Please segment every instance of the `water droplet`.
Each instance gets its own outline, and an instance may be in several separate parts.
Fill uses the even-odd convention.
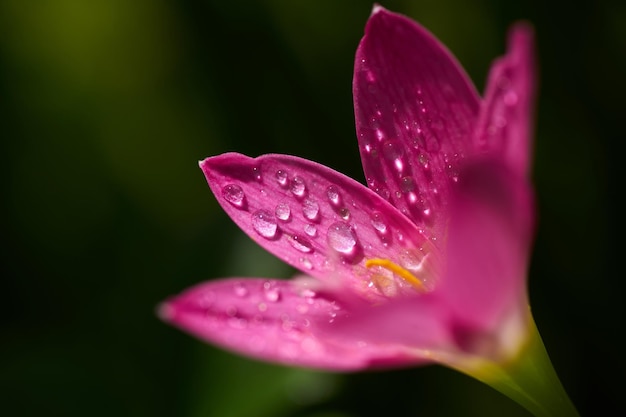
[[[313,265],[311,261],[307,258],[300,258],[300,262],[304,268],[308,270],[312,270],[313,269]]]
[[[304,196],[306,192],[306,187],[305,182],[303,178],[299,176],[295,176],[292,180],[291,182],[291,186],[290,190],[295,196],[300,197]]]
[[[327,196],[332,205],[336,206],[340,205],[341,201],[341,196],[340,198],[339,190],[336,186],[332,185],[327,188]]]
[[[262,302],[258,304],[257,307],[260,312],[265,312],[267,309],[267,304]]]
[[[349,209],[344,207],[345,208],[343,208],[339,210],[339,214],[344,220],[348,220],[350,217],[350,211]]]
[[[261,182],[262,180],[261,171],[259,167],[253,167],[252,172],[253,170],[253,175],[258,182]]]
[[[318,203],[314,200],[310,198],[308,198],[304,200],[303,205],[303,213],[306,218],[310,220],[314,220],[317,219],[319,212],[319,207]]]
[[[418,156],[418,160],[420,164],[424,169],[428,169],[429,167],[429,159],[427,155],[422,153]]]
[[[237,185],[233,184],[229,184],[222,188],[222,194],[225,200],[234,206],[240,208],[244,206],[245,202],[245,196],[243,191],[241,187]]]
[[[255,211],[252,215],[252,225],[255,231],[265,238],[272,238],[276,236],[277,230],[277,223],[273,215],[269,211],[262,209]]]
[[[278,170],[275,175],[276,177],[276,179],[280,186],[285,187],[287,186],[288,180],[287,178],[288,176],[286,172],[282,170]]]
[[[236,295],[240,297],[244,297],[248,295],[248,290],[242,283],[238,282],[234,284],[234,291]]]
[[[311,244],[308,240],[308,239],[302,236],[298,235],[292,235],[289,239],[289,243],[297,250],[304,253],[309,253],[313,251],[313,248]]]
[[[383,153],[386,159],[393,161],[399,158],[403,155],[403,148],[399,142],[395,140],[390,140],[385,142],[382,146]]]
[[[373,182],[371,185],[370,183],[370,188],[374,190],[380,197],[386,200],[389,200],[390,196],[390,192],[387,188],[383,187],[374,186]]]
[[[248,324],[247,320],[245,318],[237,317],[232,317],[227,320],[229,326],[233,328],[238,330],[242,330],[247,328]]]
[[[267,281],[263,284],[264,293],[266,300],[270,302],[276,302],[280,300],[280,289],[272,284],[271,282]]]
[[[311,224],[307,224],[304,226],[304,230],[307,235],[311,237],[315,237],[317,234],[317,229],[315,225]]]
[[[382,214],[378,212],[374,212],[371,217],[371,223],[372,225],[378,233],[383,235],[387,233],[388,229],[387,230],[387,225],[383,222],[383,218]]]
[[[306,298],[311,298],[315,297],[316,294],[315,291],[314,291],[309,288],[307,288],[303,290],[302,291],[300,294],[301,297]]]
[[[413,178],[409,176],[406,176],[401,179],[400,184],[401,189],[403,193],[407,193],[413,191],[415,187],[415,184]]]
[[[282,221],[288,221],[290,218],[291,213],[289,204],[284,203],[280,203],[276,206],[275,210],[275,214],[278,219]]]
[[[355,250],[357,243],[357,238],[351,225],[343,222],[335,222],[329,227],[327,235],[328,244],[336,251],[345,254],[351,254]]]

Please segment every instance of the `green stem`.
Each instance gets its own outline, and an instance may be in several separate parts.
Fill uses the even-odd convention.
[[[457,369],[489,385],[520,404],[537,417],[579,417],[579,414],[566,393],[553,367],[533,319],[531,316],[529,326],[529,338],[527,344],[514,361],[503,365],[491,362],[483,364],[477,368],[473,366],[471,370],[459,368]]]

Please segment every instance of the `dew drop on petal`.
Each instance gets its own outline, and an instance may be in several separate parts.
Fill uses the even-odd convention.
[[[313,251],[313,247],[306,237],[298,235],[292,235],[289,239],[289,244],[297,250],[304,253],[309,253]]]
[[[239,208],[243,207],[245,195],[241,187],[237,185],[233,184],[229,184],[224,186],[222,190],[222,194],[225,200],[234,206]]]
[[[300,257],[300,262],[304,268],[308,270],[312,270],[313,269],[313,265],[311,261],[307,258],[303,258],[305,257],[301,258]]]
[[[335,222],[328,229],[327,235],[328,245],[336,251],[343,254],[351,254],[355,250],[357,243],[357,238],[351,225],[343,222]]]
[[[254,178],[259,182],[263,181],[262,180],[262,177],[260,168],[258,167],[253,167],[253,170],[252,168]]]
[[[236,295],[240,297],[244,297],[248,295],[248,290],[242,283],[238,282],[234,284],[234,292]]]
[[[386,200],[389,200],[390,196],[390,192],[387,188],[383,187],[375,187],[374,190],[380,197]]]
[[[288,204],[284,203],[280,203],[276,206],[275,210],[275,214],[278,219],[282,221],[287,221],[290,219],[291,213],[290,207]]]
[[[384,223],[382,214],[378,212],[374,212],[371,217],[371,223],[372,225],[379,234],[383,235],[387,233],[388,229],[386,224]]]
[[[277,181],[280,186],[285,187],[287,186],[288,182],[288,176],[286,172],[282,170],[277,170],[275,176]]]
[[[308,198],[304,200],[303,205],[303,213],[305,217],[309,220],[316,220],[318,216],[319,212],[319,205],[314,199]]]
[[[339,210],[339,214],[344,220],[348,220],[350,217],[350,211],[349,209],[344,207],[345,208],[343,208]]]
[[[336,206],[340,205],[341,201],[341,196],[340,198],[339,190],[336,186],[332,185],[330,185],[327,189],[327,196],[332,205]]]
[[[317,234],[317,229],[315,225],[311,224],[307,224],[304,226],[304,230],[307,235],[311,237],[315,237]]]
[[[393,161],[399,158],[403,155],[403,148],[399,142],[395,140],[390,140],[383,143],[382,147],[383,153],[386,159]]]
[[[269,211],[262,209],[255,211],[252,215],[252,225],[255,231],[265,238],[272,238],[276,236],[277,230],[277,223],[273,215]]]
[[[413,178],[409,176],[406,176],[401,179],[400,184],[401,189],[403,193],[407,193],[413,191],[415,187],[415,184]]]
[[[291,182],[291,186],[290,190],[295,196],[300,197],[304,196],[306,192],[306,187],[305,182],[303,178],[299,176],[295,176],[292,180]]]
[[[275,286],[270,282],[266,281],[263,285],[264,294],[267,301],[272,302],[276,302],[280,300],[281,293],[279,288]]]

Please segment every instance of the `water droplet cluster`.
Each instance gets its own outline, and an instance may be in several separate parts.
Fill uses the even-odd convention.
[[[377,292],[384,295],[390,292],[381,291],[386,271],[371,271],[361,265],[369,258],[396,258],[399,249],[420,246],[425,239],[409,220],[398,214],[389,215],[385,210],[392,210],[373,195],[364,192],[359,184],[350,185],[357,188],[352,192],[338,183],[313,172],[299,173],[287,164],[279,168],[274,160],[270,166],[263,165],[263,159],[257,159],[250,175],[250,182],[228,182],[222,189],[222,197],[228,206],[234,207],[237,213],[249,213],[248,217],[236,214],[233,218],[242,222],[247,218],[248,224],[240,223],[260,244],[292,265],[313,276],[319,277],[347,275],[355,287],[362,288],[376,276],[380,285],[364,290]],[[418,203],[420,198],[419,190],[412,177],[404,176],[398,193],[411,195]],[[395,159],[404,155],[404,150],[398,148],[396,142],[389,142],[385,149],[385,158]],[[269,300],[264,300],[261,309],[267,308]]]

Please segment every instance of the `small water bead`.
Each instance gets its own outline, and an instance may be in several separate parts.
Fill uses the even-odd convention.
[[[406,176],[401,179],[400,184],[401,189],[403,193],[407,193],[413,191],[415,188],[415,184],[413,178],[409,176]]]
[[[350,217],[350,211],[349,209],[344,207],[345,208],[343,208],[339,210],[339,214],[344,220],[348,220]]]
[[[357,238],[351,225],[343,222],[335,222],[329,227],[327,235],[328,244],[336,251],[343,254],[350,254],[354,252],[357,244]]]
[[[418,157],[418,161],[420,164],[424,169],[428,169],[429,167],[429,159],[427,155],[423,153],[420,153]]]
[[[387,225],[384,223],[382,214],[378,212],[374,212],[371,217],[371,223],[372,225],[378,233],[383,235],[387,233],[388,231]]]
[[[303,267],[308,270],[312,270],[313,269],[313,265],[311,261],[307,258],[303,258],[305,257],[299,259],[299,260]]]
[[[307,224],[304,226],[304,230],[307,235],[311,237],[315,237],[317,234],[317,229],[315,225],[311,224]]]
[[[254,178],[259,182],[263,181],[262,180],[262,177],[260,168],[258,167],[253,167],[253,170],[252,168]]]
[[[327,188],[326,193],[327,191],[327,196],[332,205],[336,206],[340,205],[341,201],[341,196],[340,196],[338,187],[332,185]]]
[[[309,241],[304,236],[296,235],[292,235],[289,239],[289,244],[297,250],[304,253],[309,253],[313,251],[313,247]]]
[[[222,188],[222,194],[225,200],[234,206],[240,208],[244,206],[245,200],[245,196],[243,191],[241,187],[237,185],[233,184],[229,184]]]
[[[303,205],[303,215],[309,220],[315,220],[318,218],[319,210],[319,204],[314,200],[310,198],[308,198],[304,200]]]
[[[277,223],[275,219],[273,214],[266,210],[262,209],[255,211],[252,215],[252,225],[255,231],[265,238],[272,238],[276,236],[277,230]]]
[[[275,214],[278,219],[285,222],[289,220],[291,215],[291,211],[289,205],[285,203],[280,203],[276,206],[275,210]]]
[[[285,187],[287,186],[288,182],[288,175],[285,171],[281,170],[278,170],[275,175],[277,181],[280,186]]]
[[[240,297],[244,297],[248,295],[248,290],[242,283],[238,282],[234,284],[234,291],[236,295]]]
[[[383,143],[382,148],[383,154],[387,160],[395,160],[399,158],[403,155],[404,150],[399,141],[394,140],[390,140]]]
[[[275,302],[279,301],[281,296],[280,289],[267,280],[263,285],[264,293],[266,300],[270,302]]]
[[[305,182],[303,178],[299,176],[295,176],[292,180],[291,182],[291,186],[290,190],[295,196],[300,197],[304,196],[306,192],[306,187]]]

